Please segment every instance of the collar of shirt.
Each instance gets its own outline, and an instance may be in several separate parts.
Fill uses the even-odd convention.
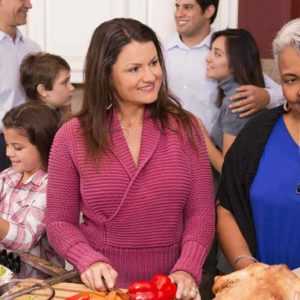
[[[40,186],[47,177],[47,173],[46,172],[42,170],[39,170],[36,172],[29,178],[27,180],[25,183],[21,183],[23,185],[27,185],[32,184],[36,186]],[[7,169],[7,174],[6,179],[7,177],[7,183],[12,186],[17,186],[20,182],[22,177],[22,173],[16,171],[12,168],[8,168],[10,169]]]
[[[180,35],[176,32],[169,40],[166,44],[166,49],[167,51],[177,47],[178,48],[184,49],[186,50],[195,48],[199,48],[203,47],[210,48],[212,33],[213,35],[213,31],[212,31],[198,44],[197,44],[190,48],[185,44],[183,42],[180,37]]]
[[[16,37],[14,41],[14,43],[22,42],[24,41],[22,33],[17,29],[16,33]],[[2,31],[0,31],[0,42],[5,39],[8,39],[13,40],[12,37],[8,34]]]
[[[231,96],[240,85],[237,83],[232,75],[230,75],[225,79],[219,82],[218,83],[218,87],[224,91],[225,96]]]

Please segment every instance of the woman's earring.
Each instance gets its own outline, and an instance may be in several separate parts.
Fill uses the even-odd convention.
[[[106,108],[106,110],[110,110],[112,106],[112,103],[110,103]]]
[[[290,110],[288,104],[288,103],[286,100],[283,105],[283,108],[285,112],[288,112]]]

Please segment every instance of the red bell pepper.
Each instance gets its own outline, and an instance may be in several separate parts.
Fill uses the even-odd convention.
[[[159,274],[157,275],[155,275],[151,280],[152,283],[156,285],[158,292],[158,296],[157,300],[171,300],[175,299],[176,295],[176,291],[177,289],[175,284],[171,282],[170,278],[168,276]]]
[[[128,291],[129,296],[131,300],[157,300],[157,290],[156,286],[152,283],[148,281],[137,281],[139,282],[135,282],[129,286]]]
[[[176,298],[176,294],[177,288],[175,284],[173,283],[168,284],[170,285],[165,286],[165,288],[161,290],[159,290],[158,295],[158,300],[172,300]]]
[[[165,287],[172,283],[169,277],[161,274],[157,274],[152,277],[151,282],[156,285],[157,289],[160,290],[164,289]]]
[[[88,293],[81,293],[77,294],[73,296],[67,298],[64,300],[90,300],[90,297]]]
[[[134,283],[129,286],[128,290],[129,296],[131,300],[174,300],[176,296],[176,284],[172,283],[169,277],[164,275],[158,275],[154,276],[150,281],[139,281]]]

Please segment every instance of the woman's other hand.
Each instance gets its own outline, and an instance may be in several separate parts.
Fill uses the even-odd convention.
[[[118,274],[109,264],[101,262],[97,262],[93,264],[88,268],[81,274],[81,279],[84,284],[89,288],[95,290],[100,290],[104,291],[105,290],[114,288]]]
[[[176,299],[180,299],[189,300],[187,299],[201,300],[201,298],[197,284],[192,276],[186,272],[182,271],[177,271],[169,275],[170,279],[171,278],[172,282],[176,284],[177,286]]]

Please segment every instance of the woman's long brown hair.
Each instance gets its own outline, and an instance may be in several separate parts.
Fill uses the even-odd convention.
[[[114,93],[114,87],[111,79],[112,67],[115,63],[123,47],[134,41],[143,43],[146,42],[153,42],[156,48],[163,75],[162,84],[157,99],[154,103],[147,105],[152,118],[158,121],[163,129],[168,127],[170,115],[174,117],[177,122],[187,133],[189,139],[194,144],[192,132],[197,123],[192,115],[183,109],[178,100],[174,96],[169,95],[167,81],[166,70],[160,43],[154,31],[147,26],[138,21],[133,19],[118,18],[103,23],[97,27],[92,37],[88,51],[85,64],[85,75],[83,106],[78,115],[86,141],[88,152],[94,157],[104,152],[109,145],[110,128],[112,115],[110,110],[118,108],[118,103]]]

